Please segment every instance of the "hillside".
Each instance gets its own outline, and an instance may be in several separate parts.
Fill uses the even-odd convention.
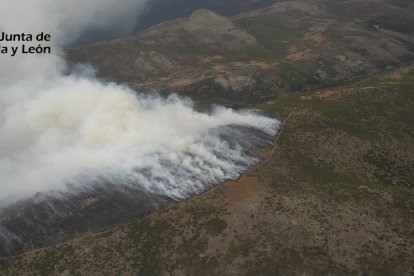
[[[238,13],[267,6],[272,4],[278,0],[207,0],[146,0],[146,7],[142,10],[135,11],[139,14],[136,19],[136,23],[132,31],[138,32],[146,29],[159,23],[166,21],[189,16],[195,11],[199,9],[209,9],[224,15],[234,15]],[[82,45],[103,40],[113,39],[126,34],[112,31],[102,31],[98,32],[95,30],[93,31],[87,31],[76,41],[75,45]]]
[[[115,189],[117,183],[108,183],[95,191],[86,191],[64,199],[43,193],[5,209],[0,216],[1,241],[0,246],[0,275],[281,275],[323,274],[409,275],[414,273],[414,92],[414,6],[410,0],[320,0],[278,1],[269,7],[262,7],[274,1],[242,1],[238,8],[232,1],[193,1],[188,10],[171,11],[172,21],[163,22],[130,37],[101,42],[64,50],[70,67],[77,67],[79,63],[91,63],[100,79],[124,83],[142,93],[159,92],[162,96],[174,93],[192,98],[197,109],[208,110],[212,104],[220,104],[237,109],[247,107],[281,120],[283,125],[274,147],[244,152],[259,156],[263,162],[236,181],[227,182],[185,202],[128,189],[121,192]],[[167,13],[177,3],[191,3],[187,0],[157,1],[154,7]],[[203,9],[192,12],[197,6],[216,10]],[[191,14],[177,19],[179,13]]]
[[[247,0],[211,0],[207,1],[203,0],[153,0],[149,2],[149,7],[147,11],[140,15],[138,19],[136,30],[141,31],[158,23],[183,17],[190,16],[192,12],[201,9],[209,9],[225,15],[233,15],[242,12],[267,6],[277,2],[277,0],[257,0],[253,1]]]
[[[94,44],[87,46],[67,50],[68,59],[74,63],[81,62],[91,63],[97,70],[99,76],[125,83],[141,91],[160,90],[167,94],[173,92],[190,96],[200,103],[219,103],[231,106],[245,106],[252,103],[264,102],[295,91],[305,91],[349,82],[410,60],[414,57],[414,23],[411,15],[414,11],[413,4],[409,1],[389,1],[381,0],[366,4],[361,1],[281,1],[269,7],[229,17],[222,16],[208,10],[200,10],[193,13],[190,17],[162,23],[132,37]],[[352,13],[355,9],[360,12]]]
[[[93,234],[50,248],[37,250],[3,261],[0,271],[2,275],[31,274],[54,275],[138,275],[274,275],[323,274],[406,275],[414,273],[414,194],[413,190],[414,170],[414,121],[414,66],[407,66],[354,84],[286,97],[260,106],[270,114],[283,119],[284,125],[275,147],[261,153],[266,162],[237,181],[228,183],[184,203],[172,205],[164,211],[153,214],[142,220],[101,234]]]

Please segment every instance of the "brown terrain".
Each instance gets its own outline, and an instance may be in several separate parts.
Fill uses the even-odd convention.
[[[83,47],[68,49],[68,59],[74,63],[83,62],[91,63],[97,70],[99,76],[125,83],[141,91],[157,90],[166,93],[174,92],[190,96],[200,103],[220,103],[232,106],[246,105],[263,102],[294,91],[308,90],[345,83],[408,61],[414,57],[414,21],[411,15],[414,7],[410,1],[281,1],[269,7],[229,17],[221,16],[208,10],[200,10],[193,13],[190,17],[162,23],[132,37],[98,43]]]
[[[103,42],[67,50],[67,55],[72,65],[79,62],[92,63],[100,77],[125,83],[143,92],[157,90],[164,94],[173,93],[189,96],[203,108],[215,102],[235,107],[255,107],[280,120],[284,123],[273,147],[256,152],[264,161],[236,181],[228,182],[185,202],[171,204],[162,211],[150,214],[143,219],[99,233],[84,233],[79,238],[50,247],[27,251],[0,261],[0,275],[356,275],[414,275],[414,100],[414,3],[403,0],[378,0],[310,1],[281,1],[269,7],[226,18],[208,10],[197,11],[190,17],[163,23],[129,38]],[[92,198],[87,204],[94,205],[100,201]]]
[[[413,182],[414,150],[413,146],[414,132],[414,93],[414,66],[409,66],[358,83],[306,94],[285,97],[260,106],[271,114],[283,119],[284,125],[273,148],[257,153],[264,157],[264,162],[237,181],[229,182],[186,202],[172,205],[164,211],[150,215],[144,219],[100,234],[90,234],[54,247],[31,251],[4,261],[0,269],[1,275],[118,275],[267,275],[326,274],[409,275],[414,272],[414,199]]]

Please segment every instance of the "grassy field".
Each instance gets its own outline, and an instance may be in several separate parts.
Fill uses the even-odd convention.
[[[414,272],[414,70],[410,66],[351,85],[338,87],[309,94],[295,94],[260,106],[265,111],[283,120],[283,128],[274,148],[264,151],[268,156],[262,165],[245,175],[238,181],[226,183],[204,194],[155,214],[135,223],[100,234],[92,234],[55,247],[29,252],[2,262],[0,269],[0,275],[34,274],[89,275],[272,275],[326,274],[407,275]]]

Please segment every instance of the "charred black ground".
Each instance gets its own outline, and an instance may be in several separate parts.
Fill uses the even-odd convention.
[[[163,210],[169,203],[180,201],[160,193],[156,193],[145,190],[137,183],[122,184],[123,180],[119,178],[119,183],[108,181],[104,179],[81,191],[74,187],[63,193],[55,192],[44,194],[39,193],[34,197],[0,209],[0,257],[10,256],[25,250],[53,245],[76,237],[88,232],[100,232],[134,221],[154,211]],[[217,128],[210,131],[211,134],[227,142],[230,149],[240,149],[245,159],[236,164],[244,169],[237,172],[238,177],[245,170],[261,162],[260,158],[253,153],[257,149],[272,145],[275,137],[254,127],[247,127],[231,125]],[[206,183],[203,192],[220,183]],[[224,159],[227,155],[222,152],[213,152],[220,159]],[[135,173],[152,174],[151,170],[146,171],[138,171]],[[166,160],[162,164],[166,166],[175,166]],[[186,199],[196,194],[192,193],[187,195]],[[195,177],[194,181],[201,181]],[[181,168],[177,168],[178,174]],[[231,177],[226,179],[231,181]]]

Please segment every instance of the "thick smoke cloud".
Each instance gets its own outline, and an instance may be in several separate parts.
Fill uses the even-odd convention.
[[[65,63],[62,48],[76,40],[84,31],[115,29],[126,32],[133,27],[138,13],[146,5],[146,1],[132,0],[2,0],[0,12],[0,32],[13,33],[50,33],[53,39],[50,43],[53,50],[51,55],[0,55],[0,257],[14,254],[28,245],[43,246],[91,229],[101,230],[144,214],[167,201],[185,199],[223,181],[236,178],[251,165],[259,161],[247,153],[251,148],[271,143],[279,125],[278,121],[250,112],[237,112],[219,106],[208,114],[196,112],[189,101],[174,96],[164,99],[157,96],[139,95],[126,86],[100,82],[89,71],[68,73]],[[96,213],[94,208],[84,204],[85,197],[98,195],[104,195],[105,203],[100,205],[104,212]],[[9,46],[14,42],[0,42]]]
[[[230,146],[228,141],[222,140],[219,135],[212,135],[211,130],[227,125],[247,125],[258,128],[271,135],[275,133],[275,120],[247,113],[237,113],[224,108],[218,108],[210,114],[196,113],[189,104],[173,96],[165,100],[155,97],[138,97],[128,88],[112,84],[102,84],[97,81],[70,76],[32,86],[28,94],[26,84],[15,84],[6,94],[2,94],[1,102],[6,104],[1,116],[3,122],[0,131],[0,174],[3,178],[0,197],[45,192],[51,189],[61,189],[76,176],[83,176],[83,180],[72,183],[81,186],[87,179],[90,183],[102,176],[110,177],[123,175],[128,178],[125,182],[138,183],[150,191],[163,193],[176,198],[183,198],[188,193],[203,189],[202,185],[212,181],[221,181],[235,176],[246,167],[246,158],[240,148]]]
[[[72,42],[85,30],[112,28],[127,30],[134,26],[137,14],[145,5],[147,1],[127,0],[63,0],[59,1],[51,0],[21,1],[3,0],[0,12],[0,30],[9,33],[50,33],[53,39],[53,55],[21,55],[14,57],[2,55],[0,59],[0,132],[0,201],[11,201],[32,196],[38,192],[46,193],[52,191],[83,190],[98,185],[102,180],[138,188],[180,200],[205,189],[206,185],[236,177],[257,160],[245,154],[250,142],[228,137],[231,131],[222,127],[235,125],[249,127],[270,136],[275,135],[278,125],[278,121],[247,112],[242,113],[223,108],[217,108],[209,114],[197,113],[188,102],[173,96],[164,100],[158,97],[138,96],[129,88],[111,83],[102,83],[93,78],[78,74],[62,75],[65,65],[60,47]]]

